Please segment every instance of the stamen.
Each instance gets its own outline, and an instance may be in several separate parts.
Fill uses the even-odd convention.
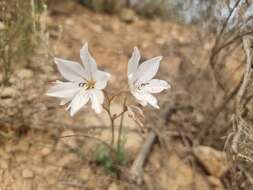
[[[149,84],[150,83],[143,83],[138,86],[137,87],[138,90],[141,90],[141,88]]]
[[[79,83],[78,85],[79,87],[83,87],[87,84],[85,83]]]

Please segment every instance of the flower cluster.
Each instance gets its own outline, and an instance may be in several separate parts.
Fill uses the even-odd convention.
[[[61,74],[66,81],[56,81],[54,86],[46,94],[50,96],[61,98],[61,105],[68,104],[67,110],[70,110],[71,117],[90,101],[92,109],[97,113],[101,113],[103,109],[103,105],[105,97],[103,92],[111,75],[108,73],[98,69],[96,62],[89,52],[87,42],[80,50],[80,56],[82,61],[82,65],[76,62],[58,58],[54,59],[58,69]],[[166,89],[170,88],[170,85],[165,81],[157,79],[153,79],[157,72],[162,58],[161,56],[150,59],[139,64],[141,57],[140,53],[137,47],[134,47],[132,55],[128,63],[128,80],[129,90],[132,94],[142,106],[146,106],[148,104],[155,108],[159,108],[157,98],[151,94],[155,93],[159,93]]]

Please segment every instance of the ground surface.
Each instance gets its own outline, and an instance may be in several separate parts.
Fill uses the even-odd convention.
[[[50,50],[40,50],[30,65],[25,68],[17,68],[12,78],[12,86],[2,89],[1,100],[4,122],[0,124],[4,131],[2,145],[0,149],[0,190],[82,190],[115,190],[132,189],[163,190],[220,190],[224,189],[222,181],[227,169],[224,163],[224,153],[205,147],[196,147],[193,152],[188,141],[197,131],[195,126],[200,126],[205,116],[202,112],[208,112],[213,105],[212,84],[208,83],[210,77],[207,72],[204,78],[196,84],[197,79],[203,76],[196,76],[204,66],[207,53],[211,46],[211,42],[201,41],[201,52],[192,48],[194,44],[198,44],[203,36],[197,29],[191,26],[181,26],[174,23],[157,20],[149,21],[139,17],[127,10],[122,16],[112,16],[95,13],[77,5],[69,5],[65,7],[56,6],[50,10],[48,20],[50,35]],[[85,134],[94,135],[105,140],[110,140],[110,133],[107,127],[108,123],[105,112],[97,117],[90,108],[85,109],[72,118],[64,107],[59,107],[58,100],[44,96],[47,89],[53,84],[49,83],[61,78],[52,60],[53,56],[79,61],[79,52],[82,42],[88,42],[90,50],[95,58],[100,68],[105,69],[113,75],[109,85],[109,91],[117,91],[122,88],[122,83],[126,83],[126,69],[128,59],[134,46],[138,46],[141,50],[144,59],[160,55],[164,57],[158,75],[172,84],[172,89],[159,96],[162,111],[155,111],[148,107],[145,112],[151,117],[151,124],[163,123],[164,132],[163,136],[167,145],[166,147],[156,144],[149,158],[145,168],[144,185],[138,186],[130,183],[124,176],[118,179],[104,171],[102,167],[95,165],[92,160],[96,141],[79,137],[59,139],[60,136],[75,134]],[[127,171],[140,148],[148,130],[141,130],[130,118],[126,118],[125,123],[127,139],[126,147],[129,153],[129,162],[125,169]],[[182,107],[177,114],[171,116],[172,112],[167,108],[173,105],[177,105]],[[186,124],[181,126],[176,122],[168,122],[168,117],[172,117],[171,120],[178,121],[178,117]],[[113,110],[117,111],[121,109],[120,100],[116,100]],[[180,132],[187,126],[187,134]],[[205,94],[199,95],[204,88]],[[49,57],[44,57],[45,53],[49,53]],[[18,131],[19,136],[13,135]],[[204,102],[209,102],[202,106]]]

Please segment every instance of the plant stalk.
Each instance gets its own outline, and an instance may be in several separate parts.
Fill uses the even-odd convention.
[[[124,115],[126,111],[127,93],[124,98],[122,112],[120,122],[118,135],[117,148],[118,149],[120,148],[122,132],[123,127]]]

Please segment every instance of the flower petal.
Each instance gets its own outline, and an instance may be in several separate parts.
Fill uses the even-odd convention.
[[[102,111],[102,107],[103,109],[102,105],[104,100],[104,95],[102,91],[100,90],[92,89],[94,90],[91,90],[89,91],[91,95],[92,109],[94,109],[96,113],[101,113]]]
[[[129,60],[128,65],[128,77],[130,77],[134,76],[135,72],[136,73],[139,62],[141,57],[140,54],[139,49],[136,47],[135,46],[131,57]]]
[[[168,84],[169,83],[163,80],[153,79],[149,81],[148,84],[143,87],[144,90],[150,93],[159,93],[166,89],[170,88],[171,86]]]
[[[162,56],[158,56],[160,57],[155,57],[144,62],[139,66],[137,70],[136,75],[137,84],[140,84],[145,83],[152,79],[154,77],[157,72],[159,68],[160,62],[162,58]]]
[[[74,82],[77,82],[84,81],[83,79],[85,76],[85,71],[83,67],[78,63],[73,61],[65,60],[66,59],[55,58],[54,60],[57,65],[57,67],[62,76],[67,80]]]
[[[97,70],[97,66],[95,61],[93,57],[90,54],[88,50],[88,45],[87,43],[81,48],[80,52],[80,56],[84,65],[86,73],[87,77],[88,75],[88,80],[93,79],[93,75],[95,74]]]
[[[139,101],[142,106],[146,106],[147,104],[147,103],[154,107],[154,108],[159,109],[158,102],[156,98],[157,97],[155,97],[152,95],[144,91],[132,91],[132,93],[137,100]]]
[[[69,109],[70,107],[70,115],[73,116],[88,102],[90,97],[88,92],[84,89],[80,91],[73,99],[68,107]]]
[[[64,98],[71,98],[80,91],[81,88],[79,87],[78,83],[70,82],[60,82],[58,81],[55,86],[51,87],[48,91],[46,95],[55,97]]]
[[[109,79],[111,76],[109,73],[97,70],[97,71],[94,76],[96,82],[95,87],[96,89],[101,90],[105,88]]]

